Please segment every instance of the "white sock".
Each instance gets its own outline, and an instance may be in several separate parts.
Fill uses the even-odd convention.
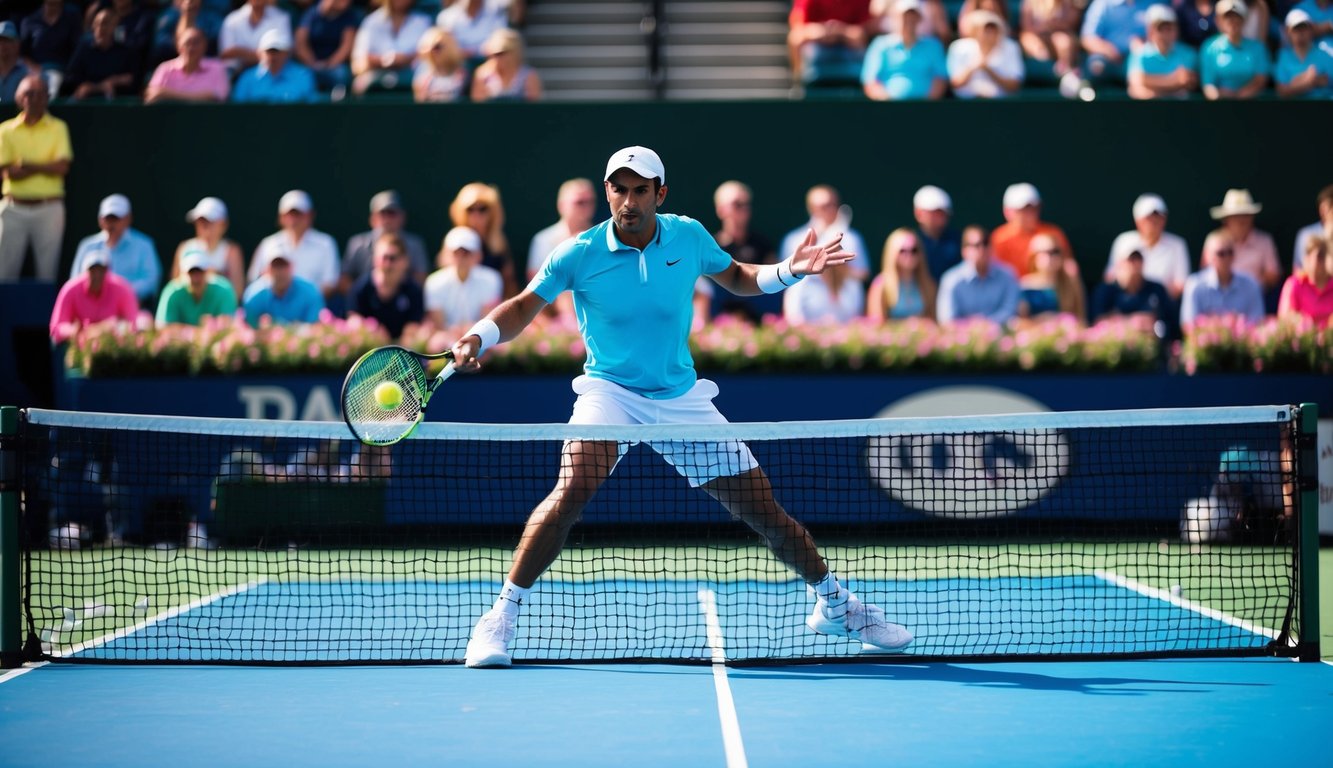
[[[833,572],[829,571],[823,579],[813,585],[819,600],[825,603],[824,612],[828,619],[840,619],[846,614],[851,597],[851,593],[840,584]]]
[[[523,602],[532,588],[523,588],[516,585],[506,579],[493,607],[508,615],[517,615],[520,611]]]

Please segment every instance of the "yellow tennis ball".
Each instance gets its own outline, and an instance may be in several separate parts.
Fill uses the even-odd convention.
[[[402,402],[404,395],[404,391],[400,385],[391,381],[386,381],[377,385],[374,390],[374,397],[376,402],[379,407],[385,410],[392,410],[397,408]]]

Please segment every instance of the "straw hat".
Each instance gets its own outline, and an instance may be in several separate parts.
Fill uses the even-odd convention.
[[[1232,215],[1257,214],[1262,210],[1262,206],[1254,201],[1248,189],[1231,189],[1226,192],[1222,205],[1210,208],[1210,212],[1212,219],[1219,220]]]

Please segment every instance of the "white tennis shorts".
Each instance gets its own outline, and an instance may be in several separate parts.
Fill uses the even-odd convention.
[[[572,389],[578,395],[569,423],[586,425],[709,424],[729,423],[712,402],[720,390],[714,382],[701,378],[685,395],[665,400],[654,400],[632,392],[613,382],[580,374],[572,383]],[[672,441],[666,442],[650,441],[649,446],[658,453],[695,487],[721,477],[732,477],[756,468],[758,464],[748,447],[742,441]],[[617,462],[632,444],[620,442]]]

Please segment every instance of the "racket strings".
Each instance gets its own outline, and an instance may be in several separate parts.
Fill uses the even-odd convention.
[[[349,377],[344,392],[344,407],[346,421],[358,437],[367,442],[390,442],[398,438],[416,422],[429,391],[429,383],[424,368],[416,357],[409,352],[397,349],[381,349],[373,352],[359,363]],[[376,387],[385,382],[394,382],[402,388],[402,401],[395,407],[386,409],[379,404],[375,394]]]

